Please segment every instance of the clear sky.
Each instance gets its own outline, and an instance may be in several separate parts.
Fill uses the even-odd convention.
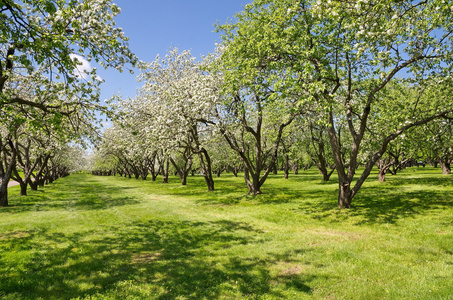
[[[193,56],[198,58],[214,51],[216,42],[221,42],[220,34],[216,33],[214,24],[218,22],[223,25],[228,19],[232,19],[237,12],[242,11],[245,5],[252,0],[115,0],[114,2],[121,8],[122,12],[116,19],[117,27],[121,27],[129,39],[130,48],[142,61],[151,61],[155,59],[157,54],[165,55],[170,47],[177,47],[181,50],[191,50]],[[135,80],[138,73],[132,74],[128,72],[120,73],[113,69],[104,70],[98,67],[98,74],[106,81],[101,86],[101,100],[106,100],[118,92],[123,97],[135,97],[136,89],[141,85]]]

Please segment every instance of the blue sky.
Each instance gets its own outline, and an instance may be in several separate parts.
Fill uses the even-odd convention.
[[[216,33],[214,25],[217,21],[221,24],[234,17],[235,13],[242,11],[244,6],[252,0],[115,0],[114,2],[121,8],[122,12],[116,19],[117,27],[121,27],[129,39],[130,49],[137,55],[140,60],[149,61],[154,60],[157,54],[165,55],[170,47],[177,47],[181,50],[191,50],[193,56],[198,58],[214,51],[215,43],[221,41],[220,34]],[[104,70],[98,67],[98,74],[106,81],[101,86],[101,100],[105,100],[118,93],[124,98],[136,96],[136,89],[141,85],[135,80],[138,73],[132,74],[128,72],[120,73],[113,69]]]

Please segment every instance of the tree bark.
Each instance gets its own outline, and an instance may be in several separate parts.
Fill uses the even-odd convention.
[[[181,184],[183,185],[187,185],[187,178],[189,174],[192,164],[192,160],[184,155],[184,163],[182,166],[178,166],[174,160],[174,159],[170,157],[169,159],[173,166],[175,167],[176,171],[176,172],[179,176],[181,180]]]
[[[214,191],[214,182],[212,174],[212,163],[209,155],[207,151],[203,148],[201,148],[201,149],[198,153],[200,161],[202,171],[205,181],[207,185],[208,191]],[[217,176],[220,177],[220,171]]]
[[[239,168],[235,165],[232,169],[231,169],[234,176],[237,177],[238,177]]]
[[[25,182],[21,182],[19,183],[20,187],[20,195],[23,196],[27,196],[27,184]]]
[[[244,179],[248,188],[249,191],[248,192],[249,195],[255,195],[262,194],[261,190],[260,192],[260,187],[261,187],[259,183],[260,182],[259,177],[259,173],[257,177],[256,173],[250,173],[247,167],[245,167],[244,174]]]
[[[199,138],[198,127],[196,123],[191,126],[190,132],[194,145],[192,151],[198,155],[200,163],[202,173],[204,177],[208,190],[209,191],[214,191],[214,182],[212,174],[213,173],[212,168],[212,162],[209,154],[205,148],[202,145]],[[220,173],[222,172],[222,168],[220,166],[217,173],[217,177],[220,177]]]
[[[141,170],[140,175],[140,176],[142,180],[146,180],[149,173],[148,172],[147,168],[144,166],[142,166],[140,172]]]
[[[167,158],[165,162],[161,165],[162,171],[162,182],[164,183],[168,183],[169,171],[169,159]]]
[[[151,181],[154,182],[155,182],[158,175],[157,173],[151,173]]]
[[[0,179],[0,206],[5,207],[9,206],[8,205],[8,184],[9,180],[5,180],[5,176],[2,176]]]
[[[38,188],[38,183],[34,181],[30,178],[28,179],[29,181],[27,182],[31,189],[31,190],[36,191]]]
[[[442,170],[443,174],[447,175],[451,174],[451,166],[448,160],[444,160],[440,159],[439,162],[440,165]]]
[[[284,178],[287,179],[288,179],[289,175],[289,156],[286,154],[285,153],[284,160]]]
[[[385,175],[387,171],[383,168],[381,169],[379,169],[378,178],[380,182],[385,182]]]
[[[294,163],[290,161],[291,168],[293,171],[294,175],[298,175],[299,160],[296,160]]]
[[[340,181],[339,185],[339,189],[338,206],[341,209],[347,208],[351,208],[351,204],[353,196],[352,193],[350,186],[350,183],[346,181]]]
[[[5,207],[9,206],[8,199],[8,184],[11,177],[12,172],[15,167],[16,163],[16,152],[13,145],[12,141],[7,141],[10,147],[11,152],[10,157],[5,156],[8,154],[4,153],[5,157],[3,159],[0,155],[0,206]],[[0,148],[5,152],[5,147]]]

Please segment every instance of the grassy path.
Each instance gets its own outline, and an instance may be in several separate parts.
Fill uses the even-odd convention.
[[[16,196],[19,187],[10,188],[10,207],[0,209],[0,299],[318,299],[453,299],[453,177],[438,174],[438,170],[414,168],[392,177],[384,185],[371,179],[354,201],[354,209],[339,211],[335,204],[336,182],[322,183],[314,170],[285,180],[278,176],[268,178],[261,197],[248,197],[241,179],[227,175],[216,179],[216,192],[206,193],[202,177],[191,177],[184,188],[174,177],[168,185],[131,179],[74,174],[25,197]]]

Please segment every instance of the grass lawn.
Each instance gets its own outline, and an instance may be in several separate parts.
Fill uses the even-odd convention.
[[[25,197],[18,196],[19,186],[9,188],[11,206],[0,210],[0,299],[272,299],[453,299],[453,176],[442,175],[439,169],[425,168],[410,168],[395,176],[387,176],[387,182],[379,184],[375,173],[353,200],[353,209],[340,211],[336,207],[336,178],[325,184],[314,169],[284,180],[282,175],[270,176],[263,189],[264,194],[256,197],[247,196],[243,179],[226,174],[216,179],[216,192],[207,193],[201,176],[189,177],[187,186],[181,186],[177,177],[170,178],[169,184],[116,177],[98,177],[85,174],[73,174]]]

